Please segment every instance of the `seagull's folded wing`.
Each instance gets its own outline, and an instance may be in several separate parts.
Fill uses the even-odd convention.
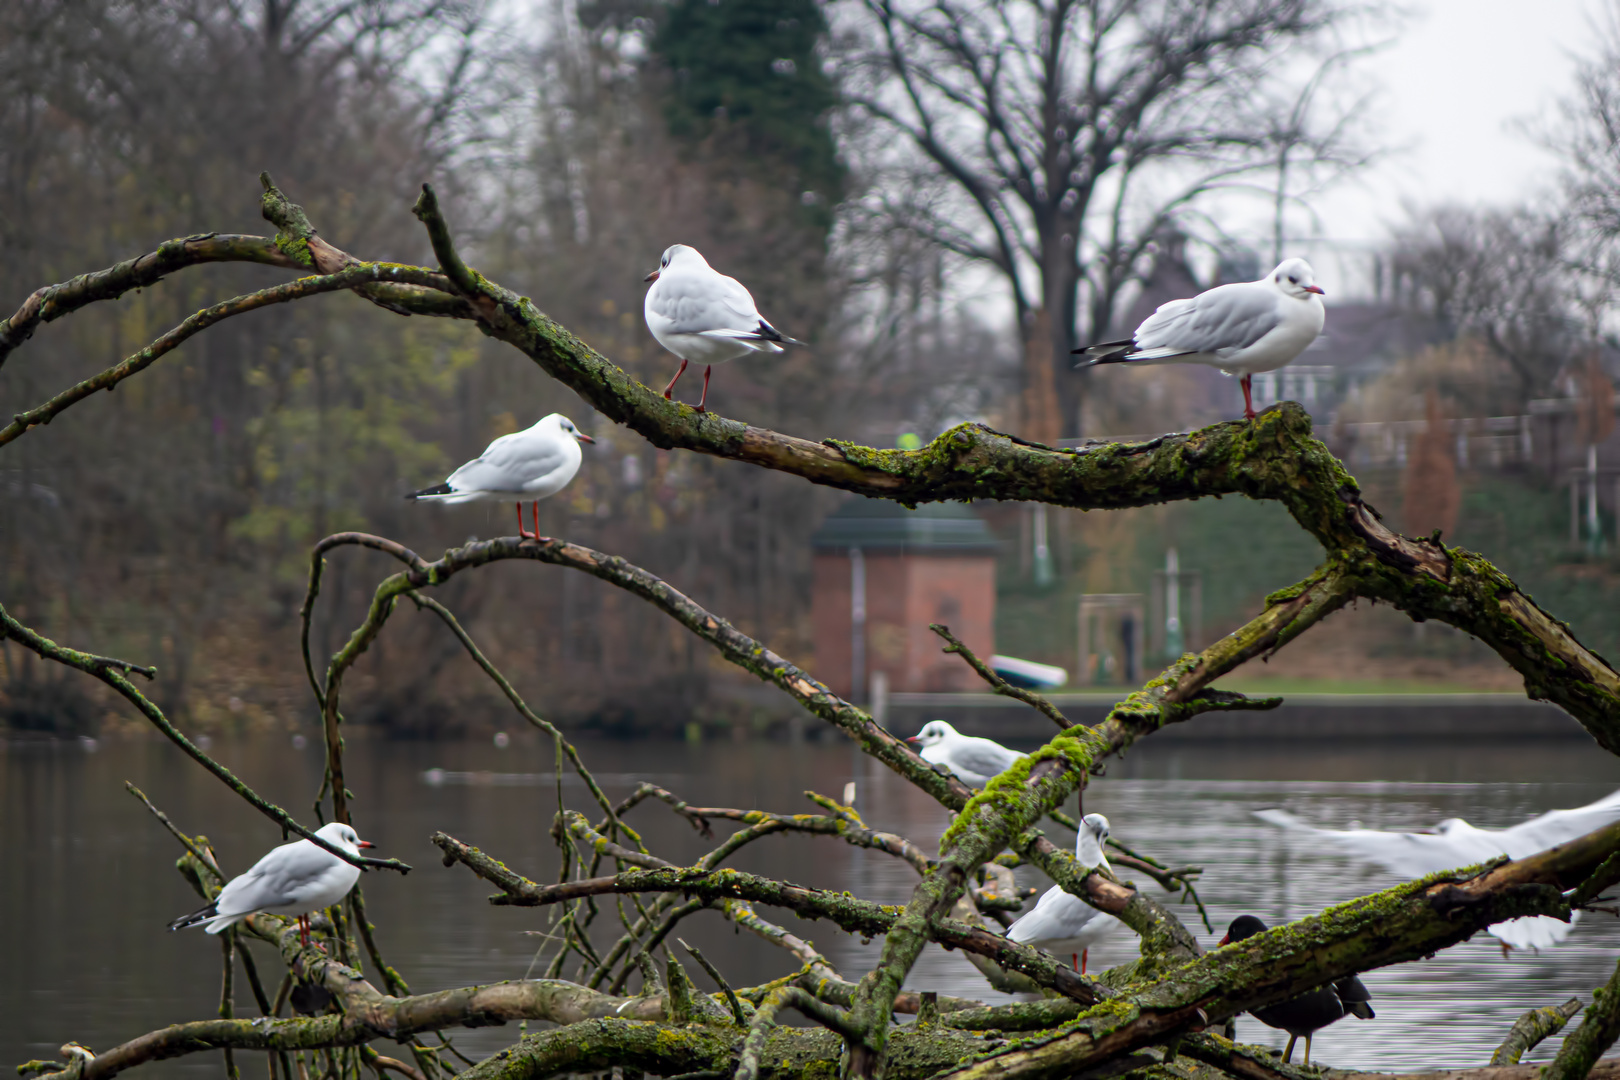
[[[496,439],[480,457],[459,467],[447,481],[454,491],[521,492],[525,486],[565,466],[568,460],[564,446],[556,440],[543,437],[538,433],[523,431]]]
[[[288,854],[267,871],[261,891],[275,898],[262,906],[283,908],[304,903],[312,899],[330,900],[325,898],[346,878],[351,886],[360,869],[307,842],[287,846]]]
[[[669,275],[660,278],[648,295],[646,307],[650,322],[655,317],[659,323],[658,331],[667,334],[700,334],[727,330],[742,335],[758,335],[760,318],[752,298],[745,287],[733,279],[712,272]]]
[[[1216,288],[1191,299],[1174,301],[1163,305],[1138,328],[1134,336],[1138,354],[1148,353],[1150,357],[1195,354],[1214,354],[1220,350],[1247,348],[1281,323],[1277,292],[1264,283],[1236,283]]]
[[[955,763],[980,775],[991,777],[998,775],[1024,756],[986,740],[964,737],[952,750],[952,757]]]

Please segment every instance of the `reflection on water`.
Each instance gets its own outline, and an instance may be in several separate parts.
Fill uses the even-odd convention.
[[[0,949],[9,961],[0,989],[0,1066],[50,1056],[70,1038],[100,1050],[167,1023],[213,1016],[218,1002],[219,952],[215,938],[162,930],[168,920],[195,907],[195,897],[172,868],[178,846],[122,788],[126,778],[139,786],[185,830],[207,833],[229,872],[238,872],[280,839],[267,822],[167,744],[105,742],[93,753],[76,744],[13,744],[0,757],[4,778],[0,859],[9,879],[0,894]],[[1291,748],[1252,743],[1151,747],[1151,740],[1093,786],[1084,809],[1108,814],[1117,839],[1163,859],[1206,866],[1202,889],[1216,932],[1206,935],[1190,907],[1175,907],[1209,944],[1237,914],[1253,913],[1274,925],[1396,882],[1385,873],[1266,826],[1248,811],[1281,803],[1317,825],[1405,829],[1460,815],[1481,826],[1503,826],[1552,808],[1585,804],[1620,786],[1620,761],[1584,741],[1474,746],[1391,744]],[[586,810],[588,795],[566,772],[559,786],[550,744],[515,737],[505,751],[486,743],[390,743],[351,738],[348,769],[360,834],[418,869],[406,877],[375,872],[362,879],[385,953],[419,992],[522,976],[530,971],[544,912],[487,906],[488,887],[461,868],[444,869],[426,837],[437,828],[484,848],[535,880],[555,875],[557,866],[547,829],[558,802]],[[1344,1020],[1317,1038],[1312,1054],[1334,1065],[1370,1069],[1481,1065],[1521,1011],[1590,992],[1607,979],[1620,952],[1620,922],[1590,914],[1562,947],[1506,960],[1485,935],[1425,961],[1365,975],[1379,1015],[1373,1022]],[[846,745],[601,743],[580,748],[615,799],[646,778],[695,802],[790,811],[809,809],[799,791],[839,794],[855,765]],[[889,902],[903,902],[916,878],[903,862],[823,838],[780,835],[748,847],[734,862],[741,868]],[[215,743],[215,754],[265,795],[305,817],[322,768],[317,746],[264,740]],[[868,822],[932,846],[948,821],[938,805],[866,762],[859,772],[860,807]],[[680,930],[741,986],[791,971],[790,957],[702,912]],[[909,984],[989,1001],[1002,1001],[960,956],[930,948]],[[689,863],[711,845],[660,804],[647,802],[633,813],[654,851]],[[875,960],[881,942],[864,943],[827,926],[775,913],[854,978]],[[477,1058],[516,1038],[515,1027],[462,1033],[457,1043]],[[147,1076],[215,1075],[216,1055],[147,1065]],[[1115,964],[1134,955],[1134,941],[1119,939],[1093,949],[1092,964]],[[1281,1035],[1246,1017],[1239,1020],[1239,1038],[1281,1047]],[[266,954],[260,966],[268,980],[280,965]],[[238,980],[237,1000],[251,1013],[249,993]]]

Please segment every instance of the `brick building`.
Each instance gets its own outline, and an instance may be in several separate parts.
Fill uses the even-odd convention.
[[[988,659],[994,651],[996,540],[987,525],[964,503],[933,503],[911,511],[891,501],[854,497],[829,516],[812,537],[814,572],[813,617],[815,659],[812,669],[839,694],[864,701],[872,672],[883,671],[893,691],[944,691],[977,689],[978,680],[958,657],[941,654],[941,640],[928,629],[930,623],[943,623],[978,656]]]

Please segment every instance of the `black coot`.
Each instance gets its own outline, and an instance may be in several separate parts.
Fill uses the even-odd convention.
[[[1290,1037],[1284,1056],[1285,1062],[1290,1060],[1295,1043],[1301,1035],[1306,1039],[1303,1064],[1308,1065],[1312,1034],[1349,1014],[1369,1021],[1376,1015],[1370,1004],[1370,993],[1356,975],[1349,975],[1328,986],[1320,987],[1293,999],[1251,1010],[1251,1014],[1265,1024],[1288,1032]],[[1268,929],[1260,919],[1250,916],[1241,916],[1232,922],[1219,944],[1223,945],[1247,939]]]

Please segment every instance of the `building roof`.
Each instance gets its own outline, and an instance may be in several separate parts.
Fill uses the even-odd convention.
[[[810,539],[815,551],[847,550],[853,548],[865,550],[898,550],[904,553],[927,554],[996,554],[998,542],[986,523],[966,504],[958,502],[926,503],[913,510],[889,500],[856,497],[847,501],[827,517]]]

